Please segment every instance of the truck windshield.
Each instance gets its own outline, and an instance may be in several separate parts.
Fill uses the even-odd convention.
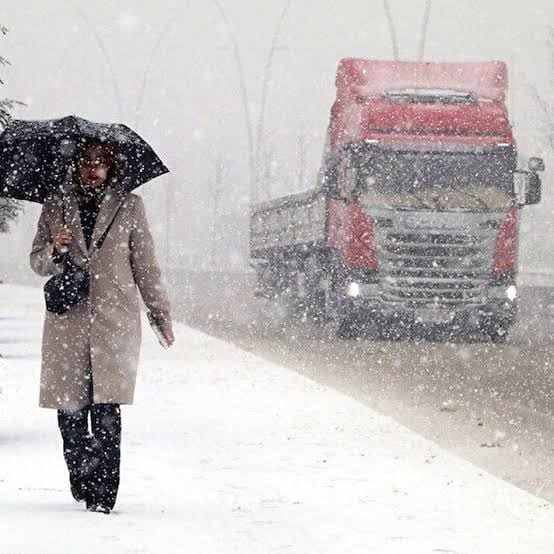
[[[472,153],[418,152],[400,152],[390,151],[354,156],[352,160],[356,169],[356,190],[361,201],[365,203],[394,207],[442,209],[489,210],[504,209],[512,204],[513,174],[515,159],[513,153],[476,154]]]
[[[418,89],[406,89],[397,91],[388,91],[384,96],[392,103],[401,102],[418,103],[461,104],[477,104],[477,99],[473,94],[448,90]]]

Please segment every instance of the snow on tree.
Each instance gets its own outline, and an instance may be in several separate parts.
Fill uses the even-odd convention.
[[[22,209],[21,204],[19,202],[9,199],[0,198],[0,232],[6,232],[8,229],[8,222],[15,219]],[[0,98],[0,128],[3,129],[9,122],[11,118],[10,111],[17,105],[22,103],[15,100],[9,99],[4,99]],[[11,64],[7,59],[0,55],[0,66],[7,66]],[[0,25],[0,35],[5,36],[9,30],[2,25]],[[5,84],[0,74],[0,85]]]

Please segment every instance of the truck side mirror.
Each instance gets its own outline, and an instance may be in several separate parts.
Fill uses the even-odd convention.
[[[541,178],[537,173],[534,172],[529,175],[528,187],[526,191],[525,201],[527,205],[535,205],[541,202],[542,193]]]
[[[514,192],[519,206],[537,204],[541,201],[542,191],[541,180],[538,174],[534,172],[523,171],[519,170],[514,172]]]
[[[545,164],[543,159],[538,157],[532,157],[529,159],[528,166],[530,171],[535,172],[541,172],[545,171]]]

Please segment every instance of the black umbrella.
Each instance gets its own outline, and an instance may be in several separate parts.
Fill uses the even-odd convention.
[[[13,120],[0,136],[0,197],[42,202],[47,196],[63,187],[69,170],[73,167],[83,144],[92,139],[108,143],[115,148],[117,165],[117,186],[129,191],[169,171],[151,147],[135,132],[123,124],[109,124],[92,122],[75,116],[69,116],[60,119],[35,121]]]

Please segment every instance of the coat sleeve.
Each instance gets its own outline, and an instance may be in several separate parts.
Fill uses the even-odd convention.
[[[130,257],[133,276],[146,306],[162,327],[171,327],[170,302],[161,276],[161,272],[156,258],[153,239],[150,230],[142,198],[137,195],[134,207],[134,223],[130,238]]]
[[[34,272],[41,276],[46,276],[55,275],[63,272],[64,265],[62,258],[54,256],[54,246],[52,240],[52,235],[48,221],[48,217],[51,210],[51,205],[46,201],[42,209],[38,223],[36,234],[33,241],[30,257],[30,265]]]

